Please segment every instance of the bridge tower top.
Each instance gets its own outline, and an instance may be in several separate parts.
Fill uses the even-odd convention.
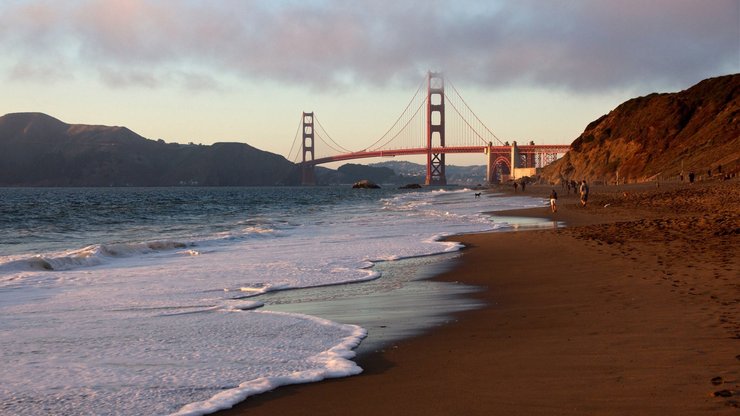
[[[426,125],[427,133],[426,143],[427,151],[427,170],[425,183],[428,185],[446,185],[445,166],[445,152],[434,153],[433,148],[437,147],[441,148],[445,146],[445,104],[444,81],[443,74],[429,71],[427,79],[427,121]]]

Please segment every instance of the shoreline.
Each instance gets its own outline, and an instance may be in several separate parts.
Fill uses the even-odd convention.
[[[469,295],[487,304],[483,309],[455,313],[453,323],[397,343],[381,352],[359,355],[355,361],[366,371],[358,376],[303,385],[286,386],[251,398],[218,415],[305,414],[605,414],[736,414],[738,404],[740,295],[738,285],[737,213],[732,211],[740,200],[737,182],[691,187],[675,186],[657,190],[626,186],[616,189],[592,189],[593,198],[588,208],[582,209],[574,196],[560,196],[558,214],[549,213],[549,207],[500,212],[496,216],[533,216],[564,221],[569,227],[553,230],[462,235],[450,239],[466,244],[458,265],[435,279],[485,287],[484,291]],[[551,187],[530,187],[526,194],[548,193]],[[723,187],[719,192],[705,191],[708,186]],[[685,210],[679,214],[672,213],[677,206]]]
[[[457,312],[483,307],[468,295],[480,289],[473,286],[437,280],[433,278],[450,270],[459,261],[460,251],[405,258],[400,260],[375,262],[373,268],[383,275],[379,279],[302,289],[294,291],[277,291],[266,294],[260,299],[265,303],[262,310],[310,315],[340,323],[361,326],[370,333],[354,350],[358,357],[373,353],[397,342],[426,332],[445,323]],[[297,296],[301,302],[291,302],[292,296]]]

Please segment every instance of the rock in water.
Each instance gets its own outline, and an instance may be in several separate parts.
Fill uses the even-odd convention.
[[[378,189],[381,187],[380,186],[371,181],[367,180],[362,180],[353,184],[352,188],[357,189]]]

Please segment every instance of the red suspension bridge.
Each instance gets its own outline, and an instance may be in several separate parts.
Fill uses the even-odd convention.
[[[357,151],[348,150],[331,138],[313,112],[304,112],[288,158],[301,165],[303,185],[312,185],[316,184],[314,168],[317,164],[365,158],[416,155],[427,155],[425,185],[446,185],[445,154],[479,153],[487,156],[487,183],[496,183],[508,177],[518,177],[533,174],[535,169],[551,163],[568,151],[569,145],[536,145],[532,142],[527,145],[503,142],[478,118],[452,84],[447,80],[449,95],[445,90],[445,80],[441,73],[429,72],[425,80],[419,87],[409,103],[395,122],[383,135],[367,148]],[[295,146],[301,136],[301,146]]]

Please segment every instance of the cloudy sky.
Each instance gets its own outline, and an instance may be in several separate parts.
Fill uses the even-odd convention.
[[[362,149],[380,137],[401,113],[428,70],[443,71],[484,123],[501,139],[569,144],[587,124],[629,98],[650,93],[682,90],[707,77],[740,72],[740,0],[452,0],[220,0],[2,0],[0,8],[0,114],[30,111],[44,112],[69,123],[122,125],[148,138],[209,144],[218,141],[238,141],[287,156],[303,111],[314,111],[333,138],[349,149]],[[482,156],[451,163],[484,163]]]

